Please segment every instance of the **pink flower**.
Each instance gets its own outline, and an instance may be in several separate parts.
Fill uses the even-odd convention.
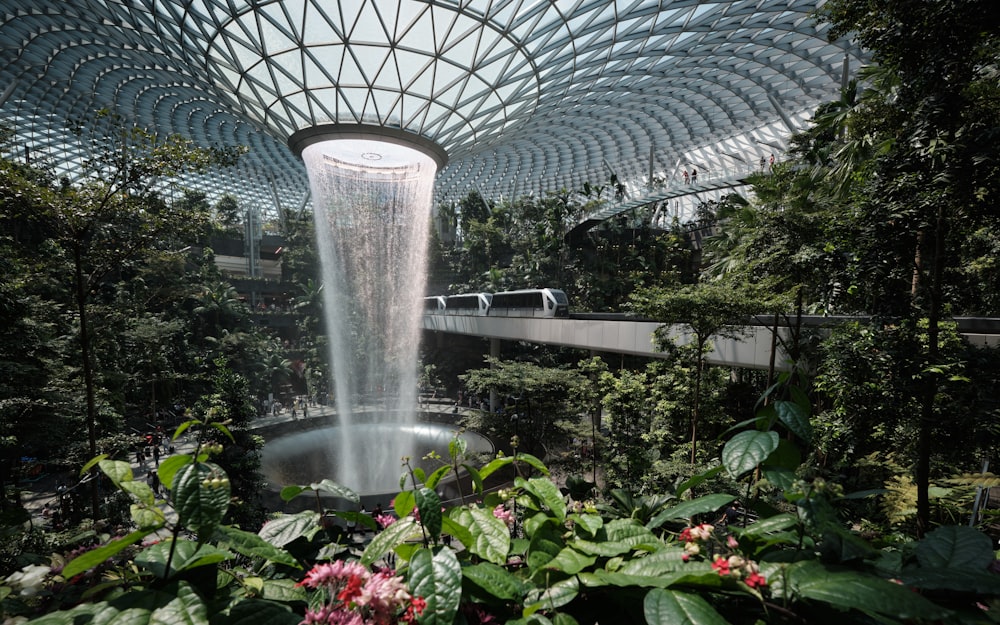
[[[738,548],[738,540],[731,534],[727,536],[727,546],[732,549]]]
[[[721,576],[725,576],[731,573],[729,560],[721,556],[717,556],[712,565],[713,570],[717,571]]]
[[[347,610],[324,605],[317,610],[306,609],[305,618],[299,625],[365,625],[363,618],[360,614]]]
[[[492,512],[494,516],[504,522],[508,527],[512,527],[514,523],[514,518],[512,513],[505,508],[503,504],[499,504],[494,508]]]
[[[340,582],[349,581],[353,578],[360,578],[363,582],[371,575],[367,568],[355,561],[346,561],[338,560],[333,562],[318,564],[312,568],[298,585],[313,588],[323,586],[332,587],[340,585]]]
[[[395,516],[387,514],[382,514],[375,517],[376,522],[384,529],[393,524],[397,520]]]
[[[766,578],[762,576],[758,573],[752,573],[744,580],[746,584],[752,588],[764,587],[767,583]]]

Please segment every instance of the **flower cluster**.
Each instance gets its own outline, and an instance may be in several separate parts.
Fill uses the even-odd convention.
[[[513,527],[515,519],[511,511],[507,510],[504,504],[500,503],[492,511],[494,517],[498,518],[506,524],[508,528]]]
[[[315,565],[298,585],[324,591],[324,599],[318,607],[307,609],[302,625],[391,625],[414,622],[426,607],[425,599],[411,595],[402,578],[395,575],[395,571],[388,569],[371,572],[357,561],[336,561]]]
[[[686,528],[679,533],[678,539],[684,543],[683,561],[689,561],[691,557],[703,555],[712,562],[712,569],[722,576],[740,580],[752,589],[765,587],[767,583],[766,578],[760,574],[757,563],[736,553],[732,553],[739,545],[735,537],[731,535],[726,536],[724,545],[716,538],[714,525],[702,524],[697,526]]]

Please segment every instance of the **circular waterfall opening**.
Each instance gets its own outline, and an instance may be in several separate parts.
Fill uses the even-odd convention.
[[[287,435],[266,443],[262,456],[262,472],[269,483],[279,488],[289,485],[306,485],[328,479],[353,490],[366,499],[376,499],[385,502],[400,491],[400,478],[406,470],[400,458],[389,458],[384,455],[385,440],[401,435],[411,440],[415,455],[410,458],[410,466],[422,468],[428,475],[449,459],[449,444],[455,436],[455,428],[445,424],[420,422],[416,423],[361,423],[348,426],[335,425]],[[334,451],[341,439],[350,439],[360,455],[387,466],[387,471],[353,472],[342,476]],[[489,439],[477,433],[463,432],[459,435],[467,443],[467,454],[493,455],[495,447]],[[442,459],[434,461],[425,458],[433,452]],[[407,479],[406,488],[412,488],[412,483]]]

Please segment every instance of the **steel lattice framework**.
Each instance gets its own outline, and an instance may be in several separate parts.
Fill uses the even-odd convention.
[[[837,98],[843,79],[865,61],[863,53],[846,40],[828,42],[827,27],[813,17],[821,0],[257,0],[4,0],[0,12],[0,120],[15,129],[16,145],[72,174],[80,152],[65,123],[107,108],[160,133],[178,133],[204,145],[246,145],[250,151],[238,167],[190,182],[214,193],[227,192],[273,216],[276,207],[303,208],[310,202],[304,168],[285,143],[294,132],[321,124],[363,124],[406,131],[441,146],[450,159],[437,178],[437,199],[451,202],[475,188],[487,197],[580,188],[586,182],[601,183],[612,173],[629,182],[676,175],[689,162],[707,174],[755,164],[759,157],[782,151],[789,133],[800,128],[819,103]]]

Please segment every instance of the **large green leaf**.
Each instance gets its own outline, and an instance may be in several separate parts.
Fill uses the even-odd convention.
[[[581,552],[594,555],[609,557],[628,553],[634,550],[654,551],[662,548],[663,544],[650,530],[633,519],[615,519],[605,524],[597,539],[593,541],[577,540],[573,542],[573,546]]]
[[[644,614],[647,625],[728,625],[727,621],[706,601],[697,595],[677,591],[654,588],[647,593],[643,603]]]
[[[150,485],[143,481],[128,480],[120,483],[119,487],[123,490],[135,496],[138,501],[144,504],[151,506],[155,504],[155,496]]]
[[[162,485],[169,490],[172,490],[173,484],[173,480],[178,470],[182,467],[193,462],[193,457],[187,454],[179,454],[170,456],[162,460],[159,467],[157,469],[157,473]]]
[[[102,563],[109,558],[127,547],[141,540],[152,532],[152,529],[140,529],[120,539],[113,540],[102,546],[88,551],[73,559],[63,568],[62,575],[67,580]]]
[[[539,571],[561,552],[565,545],[562,533],[551,525],[542,525],[538,531],[534,532],[531,538],[526,556],[526,562],[532,573]]]
[[[361,562],[367,566],[371,565],[384,555],[392,550],[398,545],[415,536],[420,534],[416,521],[411,517],[407,516],[399,519],[378,533],[370,542],[362,554]]]
[[[165,605],[152,611],[148,623],[152,625],[209,625],[208,608],[200,597],[187,582],[179,582],[175,597]]]
[[[428,549],[420,549],[414,553],[409,565],[409,585],[413,595],[423,597],[428,604],[419,620],[421,625],[452,625],[461,597],[462,570],[455,553],[450,548],[442,548],[434,552]]]
[[[174,477],[173,502],[179,517],[179,523],[202,536],[210,536],[227,512],[231,494],[231,489],[225,473],[222,468],[212,463],[197,463],[183,466],[179,469]]]
[[[524,482],[525,489],[536,497],[539,503],[550,510],[560,522],[564,521],[566,516],[566,504],[563,496],[559,489],[551,480],[543,478],[532,478]]]
[[[270,544],[281,547],[303,536],[310,540],[320,529],[320,514],[313,511],[304,511],[294,514],[283,514],[269,520],[259,531],[258,535]]]
[[[898,576],[906,586],[926,590],[945,590],[966,593],[973,593],[984,596],[1000,597],[1000,575],[984,570],[960,570],[951,568],[926,570],[922,568],[903,570]]]
[[[544,589],[536,589],[529,592],[525,600],[524,615],[527,616],[539,610],[551,610],[566,605],[575,599],[579,594],[579,581],[575,576],[559,581]]]
[[[501,566],[488,562],[482,562],[477,564],[462,567],[462,573],[466,580],[474,584],[490,595],[504,601],[517,601],[525,594],[527,588],[521,580]]]
[[[766,432],[751,430],[738,433],[725,444],[722,454],[722,462],[732,477],[737,478],[752,470],[766,459],[778,446],[779,437],[777,433],[772,431]]]
[[[490,562],[501,565],[505,564],[510,547],[510,531],[504,522],[493,515],[492,510],[478,507],[457,509],[452,515],[452,519],[469,530],[472,540],[471,544],[466,545],[469,551]]]
[[[796,402],[781,400],[777,400],[774,404],[778,419],[793,433],[806,443],[811,441],[813,431],[811,426],[808,406],[804,406]]]
[[[187,540],[167,540],[149,546],[135,558],[136,564],[142,566],[160,578],[169,578],[181,571],[216,563],[232,558],[234,554],[226,550],[220,549],[210,545],[200,544]],[[168,560],[170,569],[167,570]]]
[[[353,503],[360,503],[360,497],[356,492],[349,488],[327,479],[306,486],[300,485],[289,485],[282,488],[280,492],[280,497],[285,501],[289,501],[304,493],[321,492],[327,493],[336,497],[345,499]]]
[[[133,481],[133,473],[130,464],[126,462],[106,459],[98,462],[99,467],[111,480],[116,486],[120,486],[122,482]]]
[[[906,587],[889,581],[855,572],[830,571],[817,561],[807,561],[786,567],[786,580],[794,596],[831,605],[843,609],[855,609],[863,612],[882,615],[905,620],[930,620],[943,619],[950,615],[950,611],[933,603]]]
[[[237,552],[247,556],[261,558],[265,560],[301,569],[299,562],[290,554],[286,551],[265,540],[259,535],[226,525],[220,525],[216,530],[216,535],[232,549]]]
[[[138,528],[154,531],[164,526],[166,522],[166,518],[163,512],[160,508],[143,504],[130,504],[130,515]]]
[[[667,521],[681,519],[689,520],[696,515],[716,512],[736,499],[736,497],[728,494],[712,494],[692,500],[686,501],[667,509],[663,510],[652,518],[645,526],[651,530],[661,526]]]
[[[502,458],[497,458],[491,461],[481,468],[479,472],[482,479],[485,479],[495,472],[511,465],[514,461],[514,457],[500,457]]]
[[[439,495],[433,490],[429,488],[423,487],[415,492],[416,505],[420,513],[420,522],[431,537],[435,539],[441,534],[442,524],[441,503]]]
[[[292,612],[288,606],[262,599],[250,599],[237,602],[227,611],[212,615],[211,625],[297,625],[302,621],[301,617]]]
[[[567,546],[558,552],[554,558],[545,563],[543,570],[556,571],[569,575],[574,575],[579,572],[592,565],[596,562],[596,556],[583,554]]]
[[[922,567],[938,567],[952,569],[966,569],[976,571],[983,571],[995,560],[990,538],[976,529],[966,526],[943,526],[934,530],[918,543],[915,553]]]

